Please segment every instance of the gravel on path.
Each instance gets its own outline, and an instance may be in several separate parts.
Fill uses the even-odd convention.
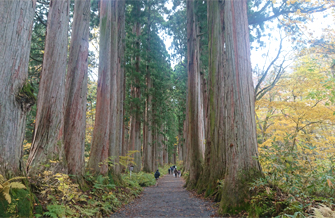
[[[212,208],[213,204],[212,202],[205,201],[196,197],[191,193],[184,188],[183,189],[184,181],[182,178],[176,178],[168,174],[159,179],[157,187],[149,187],[145,188],[141,196],[132,202],[116,213],[112,214],[112,217],[156,217],[160,216],[173,217],[209,217],[214,216],[215,210]]]

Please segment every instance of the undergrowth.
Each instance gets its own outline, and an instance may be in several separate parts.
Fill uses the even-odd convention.
[[[41,175],[41,183],[37,185],[38,189],[36,193],[43,207],[43,214],[35,214],[36,217],[42,216],[57,217],[104,217],[110,215],[123,205],[128,203],[138,196],[143,189],[142,187],[150,186],[155,184],[155,180],[153,174],[141,172],[137,173],[133,173],[131,177],[127,174],[122,174],[122,185],[117,186],[114,183],[111,175],[107,176],[100,175],[96,177],[88,173],[85,176],[85,181],[89,184],[90,188],[87,192],[80,189],[78,184],[74,183],[68,175],[64,174],[57,174],[53,175],[51,172],[47,171]]]
[[[273,143],[271,146],[260,148],[260,161],[263,167],[264,177],[256,180],[251,184],[250,190],[254,195],[250,201],[251,205],[249,215],[259,217],[301,217],[312,216],[314,212],[314,208],[318,208],[323,205],[330,209],[334,210],[335,206],[335,189],[333,184],[335,180],[335,173],[334,169],[335,163],[333,154],[321,159],[313,157],[313,154],[317,154],[318,150],[313,146],[305,144],[300,144],[295,148],[288,149],[289,141],[287,137],[285,141],[281,146],[279,143]]]

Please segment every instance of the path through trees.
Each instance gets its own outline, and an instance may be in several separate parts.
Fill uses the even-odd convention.
[[[214,204],[210,202],[205,201],[196,197],[185,189],[183,186],[185,182],[182,178],[178,177],[176,178],[171,175],[167,174],[158,180],[158,186],[148,187],[144,189],[143,195],[139,198],[135,199],[135,201],[126,206],[118,212],[111,217],[157,217],[161,216],[174,217],[209,217],[215,214],[215,209],[212,208]]]

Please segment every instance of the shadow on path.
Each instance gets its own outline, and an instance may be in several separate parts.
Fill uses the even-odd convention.
[[[184,183],[183,179],[174,177],[168,174],[158,180],[158,187],[147,187],[143,192],[141,197],[134,200],[135,201],[126,206],[118,212],[113,214],[112,217],[155,217],[159,216],[176,217],[208,217],[212,216],[216,213],[212,207],[213,203],[205,201],[194,196],[190,192],[183,188]]]

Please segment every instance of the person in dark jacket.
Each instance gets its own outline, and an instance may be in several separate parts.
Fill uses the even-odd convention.
[[[158,179],[160,175],[160,174],[159,170],[157,170],[154,175],[156,180],[158,180]]]

